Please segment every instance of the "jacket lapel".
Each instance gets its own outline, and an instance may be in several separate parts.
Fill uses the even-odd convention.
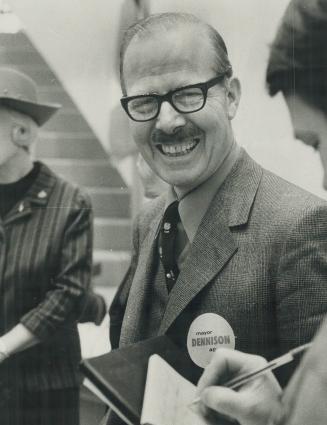
[[[128,345],[139,340],[141,335],[142,327],[144,323],[144,314],[146,311],[146,302],[147,304],[149,290],[153,282],[154,270],[156,263],[156,238],[158,231],[160,222],[162,215],[157,215],[152,221],[149,226],[149,231],[144,240],[140,249],[140,255],[131,288],[129,294],[122,326],[122,329],[120,339],[120,346]]]
[[[241,156],[234,166],[226,180],[212,202],[200,225],[191,247],[190,252],[177,281],[170,294],[159,332],[159,334],[165,333],[174,321],[194,298],[213,278],[219,274],[238,249],[231,228],[247,224],[262,174],[262,170],[243,150]]]
[[[221,271],[224,266],[237,250],[237,247],[230,231],[222,215],[214,222],[204,222],[200,227],[191,247],[189,255],[181,271],[178,279],[170,294],[166,310],[161,325],[159,332],[161,334],[166,332],[169,327],[178,316],[199,292]]]

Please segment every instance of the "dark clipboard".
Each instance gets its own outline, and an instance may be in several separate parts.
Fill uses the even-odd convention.
[[[80,363],[80,370],[89,381],[100,391],[107,403],[118,416],[128,424],[133,425],[139,425],[142,409],[148,362],[149,357],[153,354],[158,354],[185,377],[194,380],[194,364],[191,360],[186,352],[182,350],[166,336],[162,336],[148,339],[123,348],[114,350],[101,356],[84,360]]]

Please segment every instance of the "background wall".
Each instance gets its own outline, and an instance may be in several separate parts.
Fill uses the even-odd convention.
[[[150,0],[150,8],[151,12],[172,11],[186,11],[194,13],[214,25],[225,38],[236,75],[240,77],[243,89],[243,95],[238,115],[234,122],[234,128],[239,142],[262,164],[269,169],[317,194],[325,196],[321,186],[322,174],[318,156],[309,148],[294,140],[287,110],[280,95],[270,99],[265,90],[264,78],[269,46],[288,0]],[[117,139],[119,143],[125,143],[120,131],[112,132],[110,126],[110,113],[118,103],[120,92],[116,76],[116,54],[120,16],[123,0],[28,0],[9,0],[12,8],[25,24],[28,33],[34,42],[57,73],[104,145],[110,146],[109,133],[112,141]],[[134,1],[130,0],[132,6]]]

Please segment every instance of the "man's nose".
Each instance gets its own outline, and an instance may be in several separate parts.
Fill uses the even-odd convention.
[[[177,128],[184,126],[186,122],[184,115],[176,111],[169,103],[166,101],[161,104],[161,109],[159,114],[156,120],[156,128],[162,131],[167,134],[173,134]]]

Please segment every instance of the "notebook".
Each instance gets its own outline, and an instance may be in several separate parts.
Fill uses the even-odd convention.
[[[141,420],[145,389],[147,378],[152,382],[156,380],[156,359],[160,356],[168,367],[167,371],[169,374],[170,368],[178,370],[180,378],[196,382],[201,373],[188,356],[188,354],[175,345],[167,336],[161,336],[143,341],[121,349],[114,350],[104,355],[82,361],[80,366],[81,370],[89,382],[88,387],[91,390],[110,406],[114,412],[124,420],[128,425],[139,425]],[[149,358],[154,354],[158,354],[151,362],[150,374],[147,374]],[[148,388],[146,399],[151,400],[149,386],[152,384],[147,384]],[[164,379],[159,372],[158,379]],[[149,403],[145,403],[148,411]],[[193,389],[194,385],[188,382]],[[158,371],[161,373],[160,366]]]
[[[210,422],[205,419],[195,407],[191,410],[189,406],[192,401],[196,398],[196,386],[182,376],[163,359],[158,355],[155,354],[150,357],[148,367],[143,404],[140,423],[144,425],[209,425]]]

